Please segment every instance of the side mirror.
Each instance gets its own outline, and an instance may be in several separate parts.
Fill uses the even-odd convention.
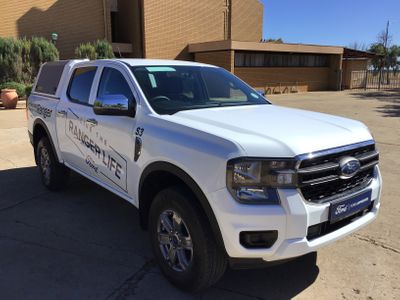
[[[136,103],[134,103],[128,99],[123,95],[118,94],[112,95],[106,95],[101,97],[95,101],[93,108],[95,114],[100,115],[106,115],[125,116],[134,117],[136,112]]]

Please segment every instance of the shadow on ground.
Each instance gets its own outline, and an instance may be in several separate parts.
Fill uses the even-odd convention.
[[[400,117],[400,89],[395,90],[382,91],[378,91],[370,92],[372,91],[360,92],[351,93],[360,99],[365,100],[370,100],[374,99],[379,101],[383,103],[381,106],[377,107],[376,111],[380,113],[386,117]]]
[[[237,271],[229,270],[219,283],[200,295],[193,295],[182,293],[170,285],[159,272],[153,260],[146,232],[142,231],[139,226],[137,210],[132,205],[77,175],[73,175],[67,188],[57,193],[49,192],[42,187],[36,167],[0,171],[0,279],[0,289],[2,296],[7,299],[44,299],[48,298],[69,299],[119,299],[129,297],[145,298],[149,299],[161,297],[168,299],[215,298],[233,298],[237,299],[260,298],[286,299],[294,297],[313,283],[318,276],[319,270],[316,264],[316,254],[311,254],[285,264],[266,269]]]

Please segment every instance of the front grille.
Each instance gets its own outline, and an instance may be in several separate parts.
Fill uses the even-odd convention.
[[[375,144],[371,143],[346,147],[343,149],[332,150],[314,154],[311,158],[307,158],[301,161],[298,170],[298,179],[300,191],[305,199],[312,202],[321,203],[330,201],[346,193],[354,192],[368,186],[374,175],[375,164],[378,164],[379,154],[375,148]],[[340,179],[340,171],[339,162],[341,158],[347,156],[357,158],[361,165],[360,171],[354,176],[348,179]]]

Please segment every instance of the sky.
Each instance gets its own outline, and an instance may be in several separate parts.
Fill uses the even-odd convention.
[[[349,46],[355,42],[368,46],[376,40],[379,32],[385,29],[387,20],[390,21],[389,33],[393,36],[393,43],[400,44],[400,0],[314,0],[260,0],[264,5],[264,13],[263,38],[281,38],[288,43],[299,43],[329,45]]]

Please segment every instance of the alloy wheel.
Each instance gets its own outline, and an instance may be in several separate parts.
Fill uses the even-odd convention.
[[[186,271],[191,266],[193,259],[193,243],[188,229],[185,223],[178,213],[170,209],[161,213],[159,217],[157,229],[159,245],[163,257],[172,269],[178,272]]]
[[[49,183],[50,179],[50,167],[51,163],[50,156],[46,148],[41,148],[40,153],[40,166],[43,177],[46,183]]]

